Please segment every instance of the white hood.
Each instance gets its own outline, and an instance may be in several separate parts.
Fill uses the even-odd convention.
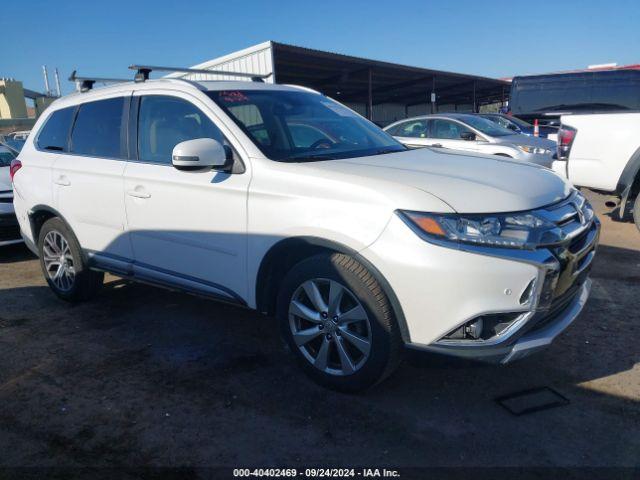
[[[458,213],[492,213],[522,211],[538,208],[566,198],[570,193],[571,185],[551,170],[532,164],[498,157],[424,148],[395,153],[314,163],[314,167],[410,186],[438,197]]]

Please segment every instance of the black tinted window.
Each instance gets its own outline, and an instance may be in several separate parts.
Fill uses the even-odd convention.
[[[125,158],[123,128],[123,121],[124,98],[109,99],[86,103],[81,105],[74,125],[71,140],[71,153],[100,157],[113,158]]]
[[[527,114],[545,112],[580,111],[614,111],[631,109],[635,110],[640,108],[640,71],[625,70],[605,72],[586,72],[570,74],[524,77],[514,79],[511,89],[510,106],[514,114]]]
[[[219,130],[199,109],[189,102],[175,97],[150,95],[141,97],[139,113],[138,148],[139,160],[157,163],[171,164],[173,148],[179,143],[189,140],[201,138],[212,138],[224,144],[223,136]]]
[[[75,109],[75,106],[54,111],[46,121],[39,134],[37,140],[37,145],[40,149],[54,151],[66,151],[67,143],[67,138]]]

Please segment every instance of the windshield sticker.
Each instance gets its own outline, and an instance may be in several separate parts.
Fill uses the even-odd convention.
[[[221,91],[219,94],[219,98],[223,101],[227,103],[236,103],[245,102],[249,100],[249,99],[245,94],[240,91]]]

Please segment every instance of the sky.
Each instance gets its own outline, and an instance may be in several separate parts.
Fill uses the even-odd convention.
[[[640,63],[640,0],[582,0],[441,1],[281,0],[260,1],[240,0],[125,1],[117,0],[95,1],[53,1],[3,0],[0,12],[0,77],[12,77],[23,81],[25,88],[43,91],[42,65],[47,65],[52,83],[54,66],[59,68],[64,94],[73,90],[73,84],[65,80],[75,68],[82,75],[131,78],[127,66],[134,63],[176,66],[190,66],[268,40],[415,66],[493,77],[510,77],[518,74],[539,73],[579,68],[592,64],[615,62],[619,64]]]

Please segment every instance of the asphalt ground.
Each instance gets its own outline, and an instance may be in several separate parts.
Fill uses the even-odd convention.
[[[488,365],[411,352],[393,377],[362,395],[344,395],[316,386],[301,373],[282,346],[275,321],[251,311],[110,277],[97,300],[73,306],[58,300],[46,286],[37,260],[21,245],[0,250],[0,468],[6,473],[29,472],[11,467],[111,467],[183,467],[194,476],[192,468],[313,466],[476,467],[640,467],[640,234],[632,223],[619,221],[608,215],[604,196],[589,194],[603,223],[600,247],[592,269],[593,291],[582,315],[548,350],[506,366]],[[496,402],[495,398],[535,387],[550,387],[569,400],[567,405],[515,417]]]

